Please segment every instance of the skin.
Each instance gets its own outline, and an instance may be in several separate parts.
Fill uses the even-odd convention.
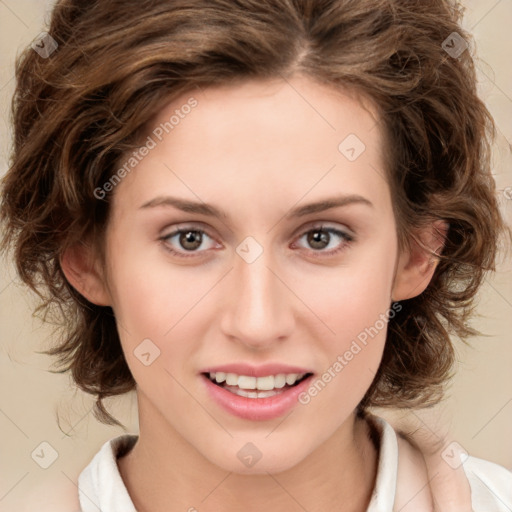
[[[137,383],[140,437],[133,450],[117,463],[136,508],[142,512],[170,510],[230,511],[275,511],[366,510],[375,481],[378,453],[368,437],[368,425],[355,417],[355,408],[366,392],[381,361],[386,335],[385,327],[306,405],[297,404],[289,414],[274,420],[251,421],[232,416],[211,401],[198,374],[208,366],[239,361],[255,365],[276,361],[310,368],[319,376],[347,351],[360,332],[372,325],[397,301],[419,295],[429,283],[436,266],[418,245],[399,254],[389,187],[383,177],[382,138],[376,110],[346,94],[299,76],[288,79],[209,88],[193,95],[199,103],[115,188],[106,239],[106,267],[102,267],[94,253],[80,244],[67,250],[61,264],[71,284],[92,302],[113,307],[126,360]],[[170,206],[140,208],[145,203],[164,194],[211,204],[228,212],[226,219],[182,212]],[[289,209],[342,193],[362,195],[374,206],[356,203],[286,220]],[[202,243],[191,258],[172,255],[165,246],[187,254],[178,236],[161,241],[177,227],[205,230]],[[308,241],[307,233],[321,222],[355,237],[350,243],[333,234],[323,248]],[[337,148],[351,132],[364,142],[366,150],[351,163]],[[235,250],[248,235],[254,238],[264,251],[253,263],[247,263]],[[159,347],[161,355],[146,367],[133,352],[146,337]],[[246,468],[236,454],[249,441],[264,455],[252,468]],[[165,106],[154,119],[152,127],[166,121],[192,94],[187,94]],[[427,247],[439,250],[439,239],[434,236],[434,224],[419,234]],[[331,256],[324,253],[340,247],[344,249]]]

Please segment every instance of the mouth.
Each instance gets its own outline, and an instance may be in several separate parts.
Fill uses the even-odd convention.
[[[296,386],[314,374],[310,372],[300,374],[294,373],[270,375],[258,377],[222,372],[205,372],[201,374],[209,379],[212,383],[235,395],[251,399],[258,399],[267,398],[279,395]]]
[[[251,421],[258,421],[271,420],[283,416],[299,404],[299,397],[310,387],[314,374],[313,372],[293,373],[268,373],[260,368],[252,373],[259,373],[258,376],[211,370],[201,372],[200,377],[205,386],[207,394],[211,401],[223,410],[234,416]],[[251,373],[250,368],[245,367],[246,373]]]

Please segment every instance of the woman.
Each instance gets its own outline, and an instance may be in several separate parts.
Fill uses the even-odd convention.
[[[50,50],[45,55],[29,50],[20,58],[14,102],[14,162],[3,182],[4,247],[13,247],[21,279],[44,297],[43,307],[60,307],[67,326],[60,344],[52,351],[80,388],[97,396],[97,418],[109,424],[120,424],[105,410],[101,399],[136,389],[140,432],[109,440],[79,476],[80,510],[124,511],[347,510],[453,510],[498,511],[510,509],[512,474],[501,466],[457,452],[457,448],[410,438],[370,411],[371,406],[425,407],[439,401],[454,360],[450,333],[465,338],[478,333],[467,325],[471,303],[487,270],[493,270],[499,236],[510,233],[499,212],[488,161],[493,120],[476,93],[474,66],[464,45],[469,36],[459,26],[460,9],[451,2],[239,0],[134,2],[107,0],[96,2],[59,1],[54,8],[49,33],[38,45]]]

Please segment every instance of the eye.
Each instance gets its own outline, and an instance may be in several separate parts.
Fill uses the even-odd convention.
[[[319,225],[321,226],[315,226],[302,234],[299,239],[300,240],[306,237],[306,243],[313,249],[313,253],[321,253],[317,256],[331,256],[342,251],[354,241],[354,237],[345,232],[335,228]],[[331,246],[330,250],[323,250],[330,247]],[[336,239],[338,239],[338,243],[336,243]]]
[[[204,230],[193,227],[183,227],[163,236],[160,239],[165,249],[174,255],[181,257],[192,257],[204,252],[208,249],[214,248],[215,244],[210,243],[210,248],[204,241],[208,239],[213,240]],[[346,248],[349,244],[355,240],[353,236],[336,228],[321,225],[319,226],[314,226],[300,236],[299,240],[306,238],[306,243],[314,250],[310,251],[316,256],[331,256],[340,252]],[[330,250],[324,250],[330,246]],[[291,247],[295,247],[294,243]],[[199,250],[202,246],[203,250]]]
[[[190,257],[196,255],[193,253],[204,252],[198,250],[202,245],[204,249],[205,236],[209,239],[214,240],[203,230],[191,227],[178,229],[160,238],[163,243],[166,250],[180,257]],[[173,248],[171,241],[174,239],[175,244]]]

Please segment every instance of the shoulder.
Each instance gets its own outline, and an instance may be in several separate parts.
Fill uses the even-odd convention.
[[[489,461],[470,456],[456,449],[456,444],[444,442],[433,449],[427,446],[418,447],[408,442],[407,438],[399,437],[399,446],[402,452],[401,459],[405,460],[409,467],[405,472],[410,480],[410,473],[414,471],[416,475],[420,475],[420,484],[422,478],[424,484],[430,493],[435,510],[470,510],[474,512],[512,512],[512,473],[504,467]]]
[[[472,504],[474,512],[510,512],[512,509],[512,472],[505,467],[489,461],[475,457],[469,456],[463,463],[463,468],[471,488],[471,492]]]
[[[78,492],[82,512],[96,512],[100,510],[107,510],[111,512],[136,512],[120,474],[117,459],[129,451],[137,441],[139,435],[131,434],[125,434],[105,442],[101,448],[80,474],[78,480]]]
[[[395,501],[394,505],[399,507],[403,512],[441,510],[470,510],[474,512],[512,512],[512,472],[504,467],[492,462],[468,455],[458,449],[457,443],[450,443],[444,433],[436,433],[422,425],[405,426],[393,421],[393,427],[381,418],[389,431],[393,431],[396,436],[397,462],[397,475]]]

